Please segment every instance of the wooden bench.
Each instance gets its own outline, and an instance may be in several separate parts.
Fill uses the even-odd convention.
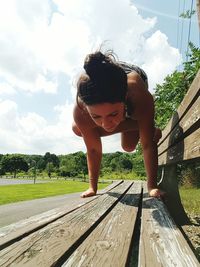
[[[115,182],[105,189],[101,194],[89,199],[79,200],[71,206],[65,206],[4,227],[0,229],[0,267],[6,267],[10,266],[19,267],[25,266],[30,267],[69,266],[80,267],[84,266],[105,267],[109,266],[118,267],[142,266],[149,267],[195,267],[200,266],[192,250],[178,226],[188,221],[187,216],[182,206],[179,195],[176,174],[176,164],[187,160],[199,160],[200,148],[200,114],[199,110],[200,106],[200,72],[196,78],[178,110],[163,133],[163,138],[159,144],[159,164],[163,168],[160,187],[167,192],[167,199],[166,204],[158,199],[148,197],[146,182],[138,181],[121,181]]]
[[[179,194],[177,176],[177,165],[186,163],[191,162],[196,162],[200,165],[200,71],[199,71],[189,89],[177,111],[173,115],[167,126],[164,130],[162,139],[159,143],[158,147],[159,161],[160,168],[162,168],[162,171],[160,183],[160,187],[167,192],[168,199],[166,204],[173,218],[178,225],[183,225],[188,222],[188,218],[182,206]]]

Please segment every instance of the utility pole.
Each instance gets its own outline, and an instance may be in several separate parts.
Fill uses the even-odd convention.
[[[198,20],[199,30],[200,32],[200,0],[196,0],[196,6],[197,16]]]

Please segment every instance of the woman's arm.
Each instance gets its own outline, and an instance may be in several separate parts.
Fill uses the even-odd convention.
[[[87,159],[88,171],[89,177],[90,187],[96,194],[97,190],[97,187],[99,174],[100,170],[102,155],[102,145],[100,137],[98,132],[97,129],[91,129],[90,131],[84,134],[83,132],[83,137],[87,150]]]
[[[147,175],[147,183],[149,194],[150,196],[159,197],[163,196],[164,194],[165,193],[158,189],[157,182],[158,160],[157,143],[155,139],[154,113],[154,103],[152,95],[148,92],[144,98],[143,99],[143,105],[141,106],[139,119],[138,121],[139,127],[140,141],[142,146],[144,159],[144,163]]]
[[[140,140],[142,147],[143,152],[145,169],[146,169],[148,189],[150,196],[159,197],[164,195],[164,193],[158,189],[157,184],[158,157],[157,150],[157,133],[155,136],[154,115],[154,101],[152,96],[148,90],[147,86],[138,74],[133,72],[128,77],[129,94],[129,98],[135,108],[134,116],[137,118],[139,130]]]
[[[74,116],[74,121],[79,130],[84,141],[87,149],[87,162],[88,168],[89,178],[90,188],[80,196],[85,197],[91,196],[96,194],[97,190],[98,179],[99,175],[102,156],[102,147],[100,135],[96,126],[87,113],[78,106],[77,105],[74,107],[73,118]]]

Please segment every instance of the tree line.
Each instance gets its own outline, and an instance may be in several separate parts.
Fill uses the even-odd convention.
[[[50,179],[52,176],[61,177],[75,177],[86,178],[88,173],[87,164],[87,155],[81,151],[65,155],[61,155],[51,154],[50,152],[46,152],[44,156],[40,155],[13,154],[5,154],[7,155],[0,154],[0,175],[2,176],[8,174],[12,175],[15,179],[19,174],[29,174],[29,176],[41,176],[46,174]],[[134,170],[134,173],[139,176],[144,176],[145,174],[143,160],[140,149],[138,148],[135,153],[122,153],[124,152],[107,153],[103,154],[101,168],[101,175],[122,172],[129,173]]]

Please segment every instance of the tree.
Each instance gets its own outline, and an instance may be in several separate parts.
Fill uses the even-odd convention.
[[[80,151],[78,152],[77,152],[73,154],[75,161],[75,170],[77,174],[82,173],[84,176],[85,179],[85,175],[88,174],[87,159],[86,155],[82,152]]]
[[[66,177],[66,176],[71,177],[69,176],[74,176],[74,169],[76,164],[75,159],[72,155],[68,155],[64,157],[62,157],[60,164],[59,171],[60,169],[60,175]]]
[[[200,67],[200,48],[196,48],[191,42],[189,45],[190,49],[188,53],[188,61],[183,64],[184,70],[181,72],[176,71],[170,75],[166,77],[162,85],[157,85],[155,91],[155,106],[156,114],[155,118],[156,122],[156,125],[162,129],[166,126],[167,122],[180,104],[196,75]]]
[[[1,169],[6,172],[10,172],[14,174],[14,177],[15,179],[18,171],[23,171],[27,172],[28,170],[28,164],[25,160],[23,156],[18,154],[10,154],[12,155],[7,155],[3,156],[3,157],[1,161]]]
[[[59,158],[54,154],[49,153],[51,152],[46,152],[46,153],[43,158],[46,164],[50,162],[55,166],[53,167],[59,167]]]
[[[141,144],[139,143],[137,146],[135,153],[133,153],[133,160],[132,158],[133,164],[133,169],[137,175],[142,176],[146,176],[146,173],[144,165],[144,161],[143,157]]]
[[[127,158],[121,158],[120,161],[120,166],[121,170],[125,170],[129,171],[132,170],[133,164],[131,160]]]
[[[48,162],[46,166],[46,170],[49,177],[50,178],[51,178],[51,174],[54,170],[54,166],[52,162]]]
[[[46,163],[44,159],[42,157],[41,160],[40,158],[38,162],[37,160],[37,169],[39,169],[41,171],[45,169],[46,165]]]

